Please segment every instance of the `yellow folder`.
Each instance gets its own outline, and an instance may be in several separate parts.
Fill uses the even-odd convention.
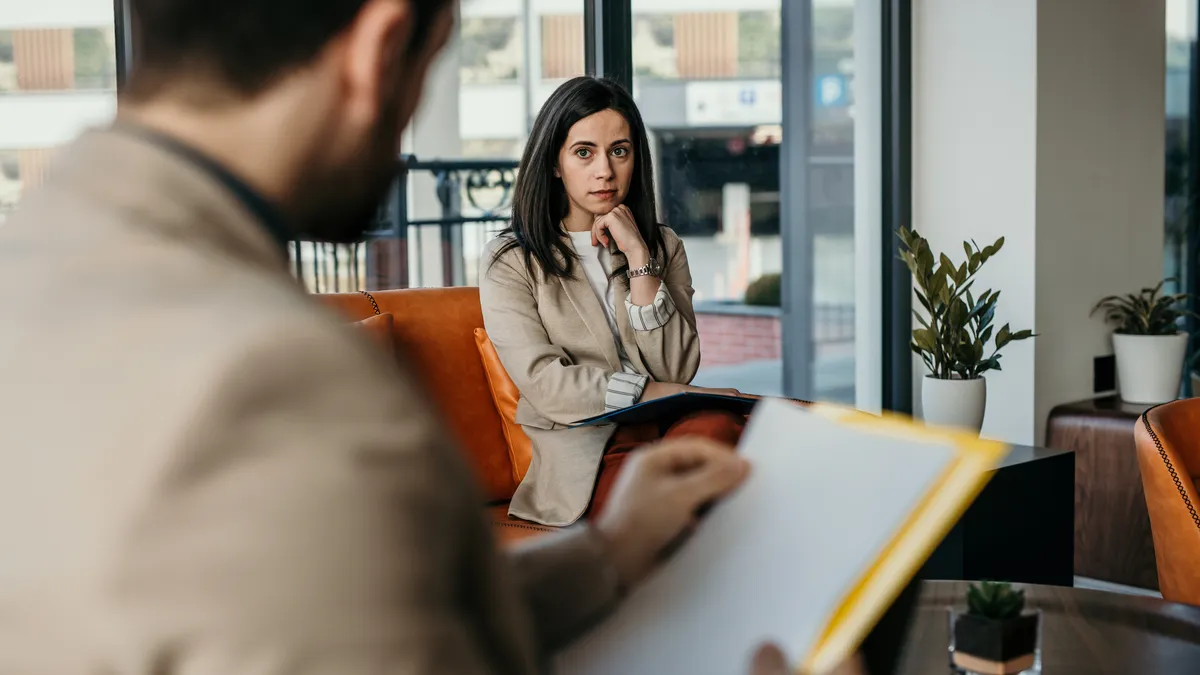
[[[561,675],[680,675],[745,673],[755,647],[767,641],[781,646],[803,674],[825,674],[851,656],[972,501],[1008,451],[1007,445],[949,431],[937,430],[894,416],[877,417],[831,406],[803,408],[777,400],[765,400],[755,409],[738,450],[752,463],[747,483],[708,514],[687,542],[640,587],[635,589],[610,618],[556,656],[553,670]]]
[[[937,443],[949,442],[957,449],[956,455],[885,547],[884,551],[869,567],[832,616],[814,649],[808,654],[800,668],[802,673],[818,674],[828,672],[851,656],[875,624],[917,572],[986,484],[993,471],[1010,450],[1006,444],[953,430],[930,428],[905,416],[892,413],[879,417],[819,403],[811,408],[811,412],[835,419],[842,423],[876,433]]]

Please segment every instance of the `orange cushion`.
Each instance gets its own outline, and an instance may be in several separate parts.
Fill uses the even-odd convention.
[[[354,326],[362,330],[391,356],[395,357],[395,343],[393,334],[394,322],[393,315],[389,313],[383,313],[355,322]]]
[[[514,421],[520,394],[517,387],[505,370],[491,341],[483,328],[475,328],[474,335],[495,406],[500,415],[511,461],[514,481],[519,485],[527,472],[532,457],[532,444],[520,425]]]

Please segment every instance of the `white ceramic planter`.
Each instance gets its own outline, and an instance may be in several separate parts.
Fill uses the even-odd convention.
[[[986,379],[981,377],[976,379],[966,380],[953,379],[947,380],[926,376],[923,381],[922,394],[923,419],[927,425],[956,428],[961,430],[978,433],[982,425],[986,404]]]
[[[1119,381],[1120,395],[1123,401],[1142,404],[1155,404],[1175,400],[1178,395],[1189,335],[1182,333],[1171,335],[1132,335],[1113,333],[1113,342]]]

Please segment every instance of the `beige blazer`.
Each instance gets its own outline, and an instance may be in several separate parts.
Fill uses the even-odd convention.
[[[493,262],[502,240],[496,239],[488,247],[481,262],[480,291],[485,327],[504,366],[521,393],[516,416],[533,445],[532,462],[510,505],[510,515],[559,527],[577,522],[589,504],[603,453],[615,426],[567,428],[572,423],[604,412],[611,376],[621,370],[619,353],[600,301],[577,264],[573,278],[545,280],[542,275],[529,272],[520,249],[512,249]],[[663,228],[667,257],[664,285],[674,310],[664,324],[651,330],[634,330],[627,311],[628,283],[619,281],[615,290],[616,317],[623,350],[638,372],[658,382],[689,383],[696,373],[701,356],[692,303],[693,290],[687,256],[681,240],[671,229]],[[626,264],[623,254],[614,253],[613,268]]]
[[[0,228],[0,660],[0,673],[254,675],[470,675],[539,673],[548,651],[570,639],[614,602],[616,580],[598,538],[584,527],[502,556],[496,549],[468,468],[411,376],[388,364],[371,344],[313,303],[288,275],[282,249],[224,186],[185,160],[130,134],[97,130],[64,151],[51,179]]]

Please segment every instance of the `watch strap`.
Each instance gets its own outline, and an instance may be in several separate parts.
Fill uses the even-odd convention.
[[[627,275],[629,279],[645,276],[656,276],[659,272],[660,265],[659,267],[653,260],[640,267],[628,270]]]

